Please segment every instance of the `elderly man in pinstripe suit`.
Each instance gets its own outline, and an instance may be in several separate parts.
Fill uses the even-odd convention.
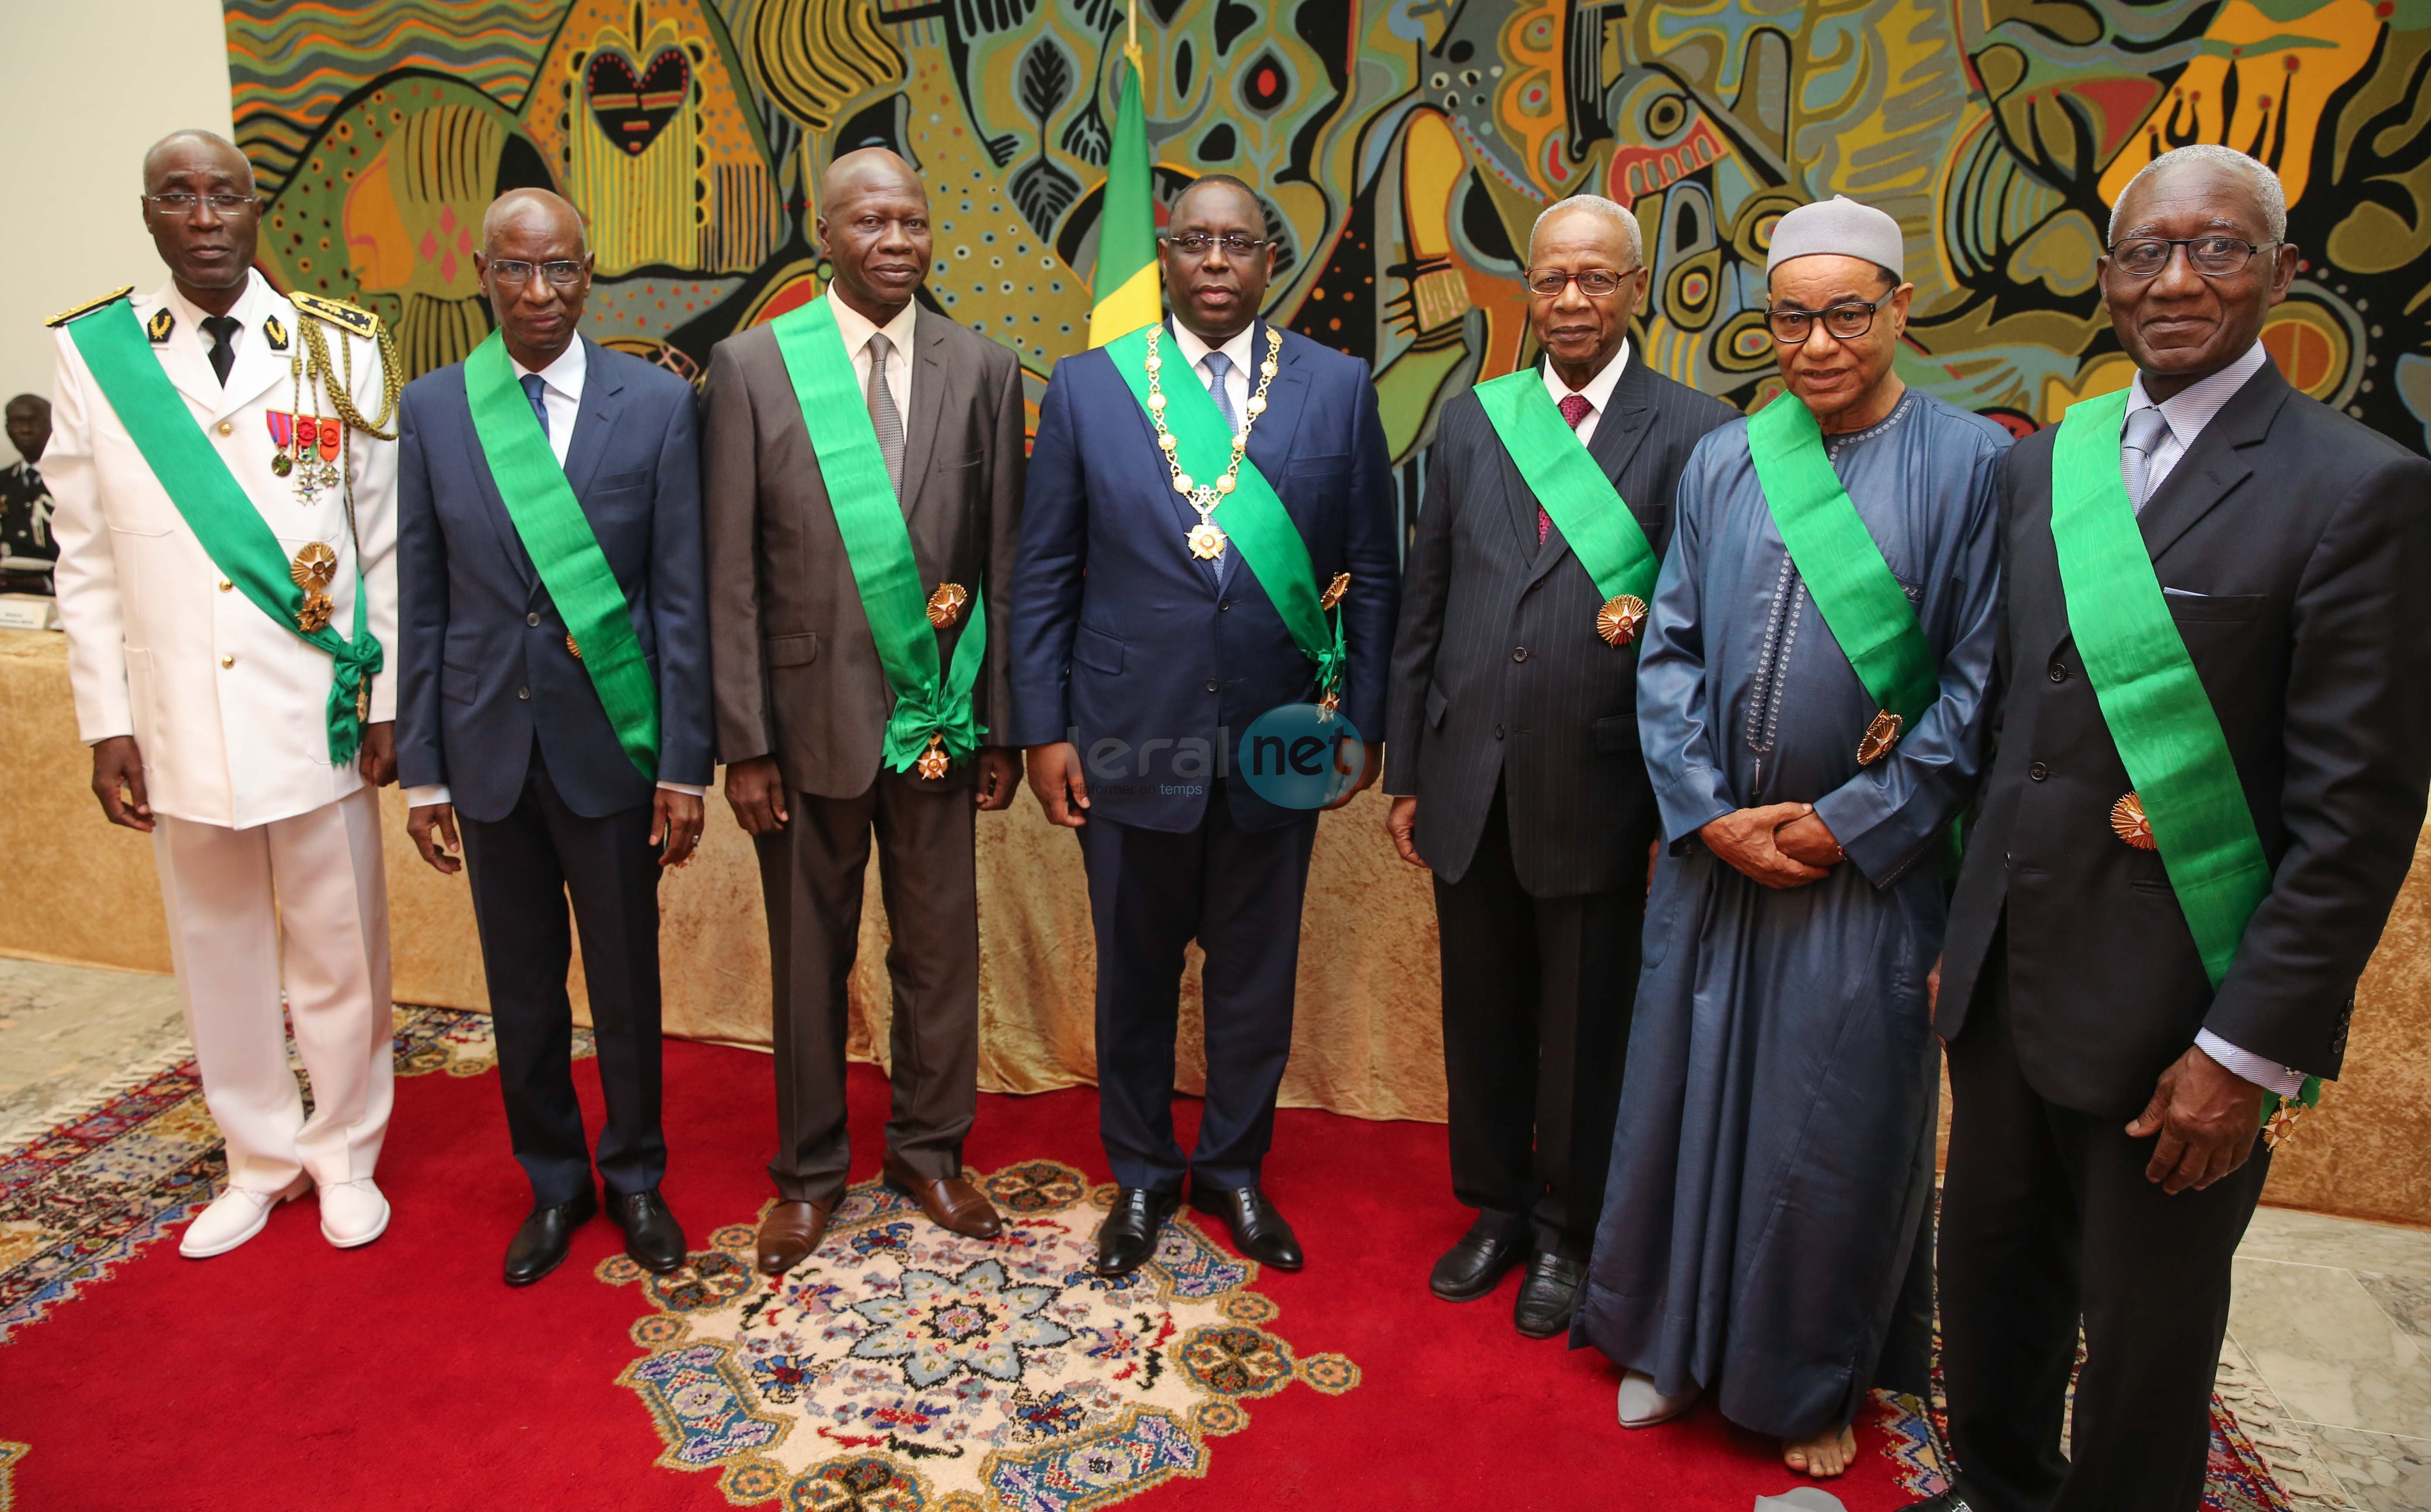
[[[1649,855],[1659,825],[1636,735],[1635,629],[1670,529],[1676,481],[1697,442],[1735,412],[1647,369],[1627,336],[1648,283],[1637,220],[1614,201],[1582,194],[1546,210],[1530,236],[1530,316],[1541,364],[1451,400],[1439,422],[1407,570],[1392,670],[1386,777],[1392,837],[1405,861],[1433,869],[1439,919],[1453,1192],[1479,1217],[1434,1268],[1431,1287],[1448,1302],[1479,1300],[1525,1257],[1514,1323],[1530,1337],[1565,1332],[1595,1235],[1605,1182],[1639,952]]]

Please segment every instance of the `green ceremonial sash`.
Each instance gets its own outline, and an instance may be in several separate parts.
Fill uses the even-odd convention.
[[[2067,410],[2055,440],[2052,463],[2052,530],[2071,631],[2112,739],[2130,777],[2162,863],[2215,992],[2226,977],[2251,916],[2270,891],[2272,875],[2221,725],[2170,611],[2121,478],[2121,441],[2129,395],[2122,391],[2078,402]],[[2320,1099],[2320,1080],[2308,1077],[2298,1100],[2309,1106]],[[2278,1105],[2270,1095],[2265,1116]]]
[[[657,690],[632,624],[629,603],[515,373],[501,334],[494,330],[463,361],[466,395],[479,446],[507,513],[571,636],[626,755],[646,780],[657,776],[660,718]]]
[[[1627,505],[1554,404],[1538,369],[1530,366],[1474,387],[1482,407],[1527,484],[1607,600],[1624,596],[1651,601],[1661,563]]]
[[[222,575],[283,628],[333,658],[333,681],[325,708],[330,761],[340,766],[352,761],[360,748],[370,678],[383,667],[382,647],[367,628],[366,593],[358,568],[351,636],[342,637],[328,625],[309,632],[298,628],[306,593],[292,580],[290,557],[206,435],[163,370],[129,304],[118,299],[68,324],[72,338],[108,401],[159,482]]]
[[[1795,394],[1784,393],[1749,420],[1748,438],[1753,464],[1776,527],[1836,642],[1880,709],[1898,719],[1898,731],[1908,729],[1938,697],[1937,667],[1912,606],[1830,463],[1816,419]]]
[[[1316,684],[1324,696],[1337,692],[1347,655],[1339,609],[1329,637],[1315,572],[1305,543],[1274,488],[1245,455],[1233,490],[1216,505],[1211,516],[1274,603],[1294,644],[1316,664]],[[1214,480],[1229,468],[1233,435],[1198,375],[1177,351],[1162,360],[1189,376],[1189,381],[1163,384],[1165,427],[1177,440],[1176,462],[1194,479]],[[1145,365],[1150,325],[1107,343],[1105,348],[1146,415],[1149,411],[1149,388]]]
[[[969,622],[956,646],[949,671],[941,679],[936,627],[931,624],[902,508],[888,474],[863,389],[827,298],[817,298],[771,323],[813,445],[885,676],[897,700],[885,731],[882,761],[896,771],[909,770],[933,744],[951,760],[970,755],[984,730],[975,722],[971,697],[984,654],[986,629],[980,585],[972,585]]]

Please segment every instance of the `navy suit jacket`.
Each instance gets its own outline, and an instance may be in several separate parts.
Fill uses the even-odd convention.
[[[629,760],[497,492],[472,424],[461,362],[430,373],[406,386],[400,402],[397,759],[403,785],[448,784],[458,813],[477,821],[503,820],[518,803],[536,740],[552,784],[575,814],[596,818],[651,802],[655,783]],[[713,751],[695,392],[681,378],[585,339],[587,374],[565,473],[630,607],[632,623],[659,690],[661,731],[657,780],[704,785],[713,780]]]
[[[1315,697],[1314,664],[1295,645],[1266,589],[1230,548],[1220,576],[1191,556],[1183,539],[1198,515],[1174,490],[1150,421],[1103,347],[1060,361],[1042,402],[1008,610],[1014,743],[1028,747],[1071,739],[1079,748],[1094,816],[1167,832],[1197,828],[1216,776],[1235,771],[1245,729],[1268,709]],[[1247,456],[1276,489],[1306,545],[1320,587],[1343,571],[1352,578],[1343,607],[1348,656],[1340,708],[1364,740],[1382,742],[1391,645],[1399,602],[1399,566],[1389,459],[1366,363],[1286,331],[1266,410],[1252,428]],[[1222,783],[1241,830],[1274,829],[1306,815],[1266,803],[1239,782]],[[1220,771],[1204,770],[1204,756],[1220,756]]]

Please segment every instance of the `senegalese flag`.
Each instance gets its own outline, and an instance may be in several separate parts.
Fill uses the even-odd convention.
[[[1156,253],[1153,177],[1145,122],[1139,51],[1134,43],[1125,48],[1118,105],[1101,207],[1088,344],[1095,347],[1159,320],[1162,313],[1160,276]]]

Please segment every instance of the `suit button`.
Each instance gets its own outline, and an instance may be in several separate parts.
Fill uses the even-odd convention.
[[[1498,724],[1493,731],[1494,738],[1501,740],[1504,738],[1505,733],[1503,726]]]
[[[541,621],[536,612],[527,613],[527,622],[528,626],[537,627]]]
[[[219,591],[227,592],[232,590],[232,582],[224,579],[218,584]]]
[[[1227,599],[1219,601],[1219,612],[1228,612],[1232,606],[1232,600]]]
[[[232,422],[223,420],[217,427],[217,433],[224,437],[230,436],[233,432],[233,426]]]
[[[236,658],[231,654],[224,654],[219,661],[224,669],[232,668],[235,664]]]
[[[2064,664],[2054,660],[2049,666],[2048,673],[2050,680],[2055,683],[2067,681],[2068,670]]]
[[[2049,770],[2045,763],[2036,762],[2030,764],[2028,774],[2031,780],[2038,782],[2046,780],[2049,775]]]
[[[1206,691],[1212,694],[1219,691],[1219,680],[1210,679],[1206,681],[1204,685]]]
[[[519,688],[517,695],[519,700],[528,700],[529,697],[529,692],[528,686]]]
[[[1525,647],[1516,647],[1512,655],[1512,660],[1516,663],[1524,663],[1528,658],[1528,652]]]

